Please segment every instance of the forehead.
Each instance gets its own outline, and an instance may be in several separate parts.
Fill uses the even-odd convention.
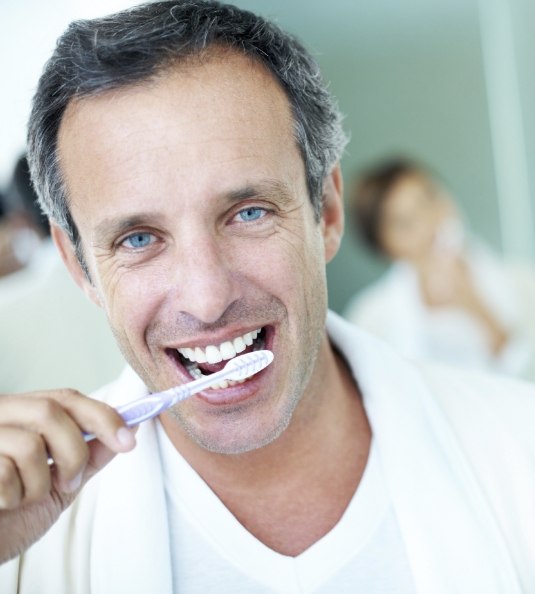
[[[409,207],[415,204],[419,204],[423,198],[430,197],[434,194],[435,190],[432,182],[422,175],[416,172],[405,174],[396,181],[386,195],[384,203],[385,207],[391,210],[403,209],[405,207]]]
[[[231,183],[238,166],[249,167],[252,175],[265,175],[272,177],[272,169],[282,166],[291,159],[301,161],[293,134],[293,120],[289,102],[280,85],[263,65],[247,57],[232,51],[220,51],[203,59],[168,68],[152,80],[77,100],[70,103],[63,117],[58,136],[60,163],[70,199],[87,198],[88,188],[95,192],[111,192],[117,184],[124,190],[130,180],[135,189],[148,191],[156,175],[160,184],[191,184],[195,173],[196,184],[203,184],[203,176],[219,176],[219,184]]]

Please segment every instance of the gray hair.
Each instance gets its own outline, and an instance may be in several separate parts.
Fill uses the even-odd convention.
[[[317,63],[297,40],[272,23],[248,11],[210,0],[170,0],[144,4],[103,18],[73,22],[58,41],[55,51],[47,63],[38,84],[29,121],[28,138],[28,156],[33,181],[43,210],[47,216],[67,232],[76,248],[79,258],[83,262],[77,229],[71,216],[57,152],[57,137],[63,113],[71,100],[142,82],[156,76],[177,61],[200,55],[212,45],[227,47],[243,53],[264,64],[280,83],[290,102],[294,120],[294,135],[305,165],[308,192],[318,221],[322,208],[323,182],[343,153],[347,140],[341,124],[342,118],[335,101],[323,80]]]

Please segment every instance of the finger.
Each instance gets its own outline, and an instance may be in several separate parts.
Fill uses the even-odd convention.
[[[70,483],[84,470],[89,454],[87,446],[83,439],[80,428],[66,410],[55,399],[48,397],[25,396],[16,396],[8,398],[7,403],[4,399],[0,408],[0,416],[3,424],[26,430],[28,448],[32,447],[32,435],[40,439],[44,443],[44,448],[54,460],[55,482],[60,490],[70,492]]]
[[[50,421],[54,421],[59,411],[54,406],[54,402],[58,403],[79,427],[81,431],[93,434],[111,449],[116,452],[129,451],[135,444],[133,433],[126,427],[122,418],[115,409],[104,403],[85,396],[74,390],[58,390],[0,397],[0,418],[3,424],[12,424],[26,426],[33,426],[34,430],[41,431],[44,425]],[[31,407],[25,407],[31,399]]]
[[[92,431],[99,422],[105,427],[107,421],[101,421],[102,417],[114,417],[118,414],[110,408],[71,390],[52,391],[5,397],[0,399],[0,418],[3,423],[22,428],[41,436],[51,457],[54,461],[54,483],[59,491],[70,492],[80,487],[82,473],[86,466],[89,456],[89,451],[81,430]],[[109,442],[117,448],[117,444],[113,444],[113,439],[106,436]],[[115,425],[123,425],[120,416]],[[124,448],[123,444],[119,442],[119,448]]]
[[[14,466],[17,472],[17,476],[10,474],[13,486],[23,504],[40,500],[50,492],[51,484],[50,470],[47,463],[47,456],[46,445],[41,435],[18,428],[4,427],[0,429],[0,453],[4,459],[8,459]]]
[[[0,418],[3,424],[24,428],[42,436],[48,450],[54,461],[54,482],[61,491],[70,492],[80,484],[80,478],[88,460],[89,452],[87,445],[83,438],[82,431],[95,433],[113,452],[130,450],[135,442],[129,430],[125,428],[122,418],[110,407],[72,390],[61,390],[50,392],[41,392],[0,398]]]
[[[23,493],[23,486],[15,464],[11,459],[0,455],[0,510],[5,510],[12,509],[21,504]]]
[[[55,393],[54,397],[68,412],[81,428],[87,433],[95,435],[98,440],[104,444],[111,450],[117,453],[131,450],[135,445],[134,432],[125,426],[124,421],[117,411],[107,404],[84,396],[74,390],[63,390]]]

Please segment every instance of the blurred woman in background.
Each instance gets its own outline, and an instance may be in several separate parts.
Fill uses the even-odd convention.
[[[380,163],[361,174],[355,185],[351,199],[352,214],[360,236],[369,248],[392,263],[385,275],[353,298],[346,309],[345,316],[351,321],[382,338],[410,358],[441,361],[465,366],[490,369],[512,375],[535,378],[535,323],[530,311],[535,295],[535,276],[532,271],[506,265],[478,240],[468,234],[452,198],[424,166],[405,159],[392,159]]]

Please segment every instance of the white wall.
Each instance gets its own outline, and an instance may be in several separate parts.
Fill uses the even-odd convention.
[[[136,4],[130,0],[0,0],[0,81],[0,187],[4,186],[12,172],[15,160],[25,147],[25,132],[31,98],[44,63],[53,50],[57,38],[72,20],[80,18],[90,18]]]

